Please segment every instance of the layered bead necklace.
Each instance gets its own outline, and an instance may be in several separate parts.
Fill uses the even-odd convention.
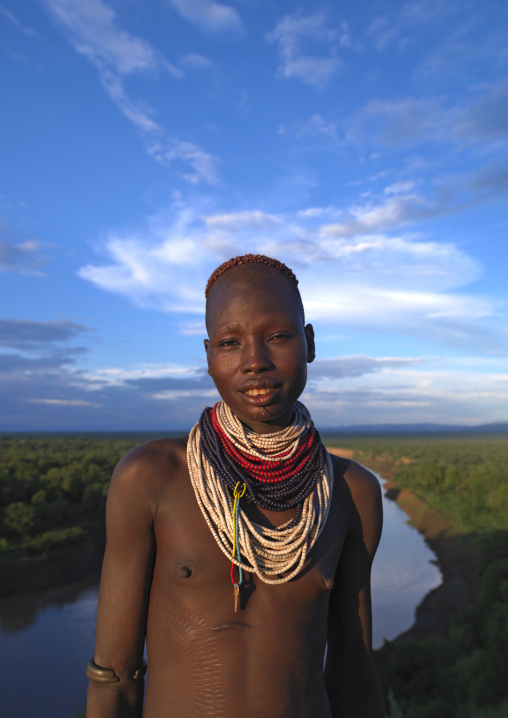
[[[328,516],[333,488],[333,470],[331,460],[305,406],[297,401],[292,422],[285,429],[269,434],[258,434],[243,424],[222,400],[211,409],[206,408],[190,433],[187,449],[187,458],[191,480],[199,506],[218,545],[231,560],[231,577],[235,594],[235,611],[238,606],[239,590],[243,580],[243,571],[254,572],[264,583],[281,584],[291,580],[303,567],[309,550],[319,537]],[[280,527],[271,529],[250,520],[240,505],[241,498],[267,510],[283,511],[296,507],[296,516]],[[234,576],[234,567],[238,567],[238,582]]]

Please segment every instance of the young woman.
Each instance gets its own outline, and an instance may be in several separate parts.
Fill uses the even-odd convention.
[[[354,462],[328,455],[305,407],[298,400],[306,385],[307,365],[315,356],[313,328],[306,323],[296,278],[284,264],[263,256],[249,254],[226,262],[214,272],[207,286],[206,324],[209,338],[205,340],[208,370],[223,400],[212,409],[206,409],[188,438],[152,440],[130,452],[116,467],[109,492],[107,510],[107,543],[100,588],[95,655],[89,663],[88,718],[139,717],[143,712],[143,647],[146,636],[149,665],[144,718],[211,716],[218,718],[329,718],[381,718],[384,713],[371,653],[370,569],[382,528],[381,492],[376,478]]]

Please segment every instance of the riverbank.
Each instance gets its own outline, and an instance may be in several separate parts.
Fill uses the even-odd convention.
[[[25,595],[25,594],[67,585],[91,575],[99,577],[100,573],[105,544],[105,538],[101,536],[85,542],[59,548],[38,556],[21,557],[16,560],[5,560],[0,563],[0,598]]]
[[[387,641],[375,653],[382,692],[390,718],[506,718],[508,702],[506,678],[506,657],[508,653],[508,467],[508,445],[506,434],[501,433],[490,435],[453,435],[437,434],[433,436],[389,435],[348,437],[329,444],[354,450],[353,458],[388,480],[387,494],[410,515],[410,523],[419,529],[434,552],[442,572],[442,584],[427,595],[418,608],[415,621],[410,629],[393,641]]]
[[[436,562],[442,574],[442,583],[427,594],[416,609],[414,624],[393,641],[399,643],[415,639],[419,640],[434,635],[444,638],[449,638],[453,618],[459,610],[467,606],[476,604],[480,585],[478,551],[470,537],[456,534],[454,522],[431,507],[423,498],[406,488],[401,489],[395,485],[393,479],[401,467],[410,463],[409,459],[403,457],[397,460],[382,455],[378,456],[356,457],[358,461],[383,478],[387,497],[395,502],[409,517],[408,523],[420,532],[436,557]],[[355,450],[342,448],[329,448],[331,453],[350,459],[355,458]]]
[[[385,485],[389,496],[410,516],[409,523],[420,532],[435,555],[442,575],[442,583],[427,594],[417,608],[413,626],[395,639],[399,642],[436,635],[445,638],[449,637],[453,619],[457,612],[467,606],[476,605],[480,583],[477,549],[469,537],[454,534],[455,524],[437,512],[422,499],[407,489],[400,490],[389,480]]]

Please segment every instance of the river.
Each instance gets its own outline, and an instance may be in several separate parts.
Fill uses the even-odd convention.
[[[86,662],[93,653],[96,608],[98,588],[96,579],[89,578],[74,584],[24,596],[0,600],[0,662],[2,669],[0,688],[1,714],[7,718],[73,718],[78,708],[84,707],[87,682],[83,672]],[[375,647],[382,645],[384,639],[392,639],[412,625],[415,609],[425,595],[441,582],[441,576],[435,562],[435,557],[419,533],[407,523],[407,515],[394,502],[384,498],[384,526],[383,535],[373,567],[373,642]]]

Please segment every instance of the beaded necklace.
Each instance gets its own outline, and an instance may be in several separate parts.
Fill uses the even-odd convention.
[[[231,577],[235,594],[235,611],[238,606],[239,589],[243,579],[243,571],[254,572],[264,583],[281,584],[291,580],[303,567],[309,550],[319,537],[328,516],[333,488],[333,470],[331,460],[305,406],[296,401],[293,420],[285,429],[269,434],[258,434],[242,424],[222,400],[211,409],[206,408],[190,433],[187,449],[187,458],[191,480],[200,509],[219,547],[232,560]],[[284,511],[293,507],[298,508],[294,518],[273,530],[250,520],[239,503],[242,498],[267,510]],[[234,566],[238,567],[239,581],[234,580]]]

